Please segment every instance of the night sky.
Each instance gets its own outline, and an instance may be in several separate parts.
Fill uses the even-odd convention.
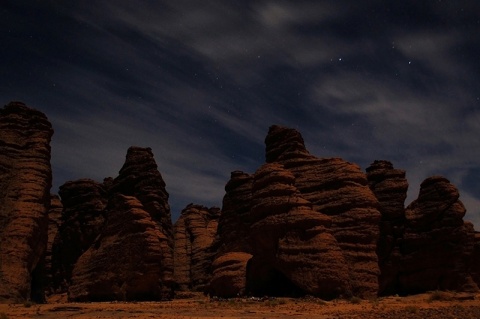
[[[460,189],[461,198],[468,210],[466,218],[480,228],[480,3],[476,0],[388,1],[226,1],[38,1],[0,0],[0,100],[3,106],[14,99],[45,112],[56,130],[52,141],[53,193],[67,180],[89,177],[101,182],[107,176],[115,177],[123,164],[129,145],[151,147],[169,193],[174,222],[188,203],[221,206],[225,185],[234,169],[252,173],[264,162],[264,139],[271,124],[278,124],[296,128],[302,133],[309,151],[318,157],[340,157],[360,165],[363,170],[377,159],[391,160],[396,168],[406,169],[410,186],[406,206],[417,197],[420,183],[430,175],[444,175]]]

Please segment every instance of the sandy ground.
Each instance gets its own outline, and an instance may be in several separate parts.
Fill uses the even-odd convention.
[[[343,300],[325,301],[313,298],[292,299],[288,298],[279,298],[261,301],[244,298],[219,301],[209,299],[199,294],[190,295],[189,298],[162,302],[137,302],[67,303],[64,296],[55,296],[49,299],[49,303],[40,305],[27,303],[23,304],[0,304],[0,319],[27,318],[41,318],[45,319],[56,318],[136,318],[140,319],[153,318],[169,319],[174,318],[222,318],[226,319],[241,318],[297,318],[328,319],[391,319],[396,318],[409,319],[423,319],[427,318],[442,319],[480,319],[480,295],[441,293],[434,293],[405,297],[390,297],[371,300]]]

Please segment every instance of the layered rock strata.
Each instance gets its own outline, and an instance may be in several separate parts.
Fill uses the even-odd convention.
[[[72,274],[72,283],[69,289],[69,299],[74,300],[147,300],[170,299],[173,294],[173,229],[165,184],[157,166],[150,148],[130,147],[126,156],[126,160],[117,177],[113,181],[109,181],[109,199],[105,214],[105,225],[94,243],[80,258],[76,264]]]
[[[52,250],[52,264],[51,268],[53,283],[53,289],[62,292],[66,292],[71,282],[72,271],[78,259],[93,243],[102,230],[105,220],[105,211],[107,204],[107,192],[102,184],[90,179],[81,179],[67,182],[60,187],[59,192],[63,206],[62,221],[53,243]]]
[[[402,256],[400,249],[399,242],[403,237],[406,219],[405,218],[405,212],[404,203],[407,196],[408,183],[405,177],[405,170],[395,169],[390,161],[375,161],[366,169],[369,186],[377,198],[380,204],[381,220],[379,224],[380,232],[380,236],[377,247],[377,251],[381,273],[379,280],[379,295],[397,294],[397,276]]]
[[[406,222],[404,235],[400,243],[400,249],[402,256],[398,278],[398,291],[403,294],[408,294],[434,290],[478,291],[478,286],[474,283],[471,273],[471,263],[474,253],[475,233],[471,224],[463,221],[466,210],[459,198],[458,189],[445,178],[440,176],[433,176],[422,182],[418,198],[407,207],[405,211]]]
[[[366,176],[360,169],[358,165],[350,163],[339,158],[318,158],[312,155],[306,150],[302,136],[296,130],[279,126],[271,126],[265,140],[266,148],[266,159],[267,163],[277,162],[283,165],[285,169],[290,171],[295,178],[295,186],[303,197],[311,203],[314,210],[320,214],[325,214],[331,218],[331,232],[337,241],[347,265],[352,292],[356,296],[367,297],[376,296],[378,289],[378,277],[380,273],[376,249],[379,233],[378,223],[381,217],[378,200],[369,188]]]
[[[347,264],[343,254],[336,240],[330,231],[332,221],[330,217],[312,210],[312,204],[301,195],[295,185],[295,176],[278,163],[268,163],[259,168],[255,174],[253,189],[252,207],[250,211],[251,228],[249,239],[253,248],[253,257],[248,266],[247,273],[247,291],[257,295],[264,295],[291,296],[308,294],[330,299],[342,295],[352,295]]]
[[[50,192],[52,177],[50,161],[50,142],[53,132],[52,126],[45,115],[39,111],[33,109],[20,102],[12,102],[0,109],[0,189],[2,193],[0,197],[0,302],[23,301],[31,298],[37,301],[43,301],[43,287],[37,286],[43,281],[37,276],[43,276],[43,272],[36,267],[43,267],[43,258],[47,245],[48,223],[48,212],[50,204]]]
[[[175,241],[174,258],[174,275],[177,288],[181,290],[188,290],[203,291],[210,280],[211,269],[214,253],[212,246],[215,236],[220,215],[220,210],[217,206],[209,208],[199,205],[190,204],[182,211],[180,216],[174,226],[174,237]]]
[[[45,279],[46,285],[45,290],[49,295],[55,292],[53,285],[52,258],[52,252],[53,244],[61,224],[61,220],[63,208],[61,201],[58,195],[51,194],[50,208],[48,214],[48,218],[49,222],[48,227],[48,237],[47,246],[45,254]]]

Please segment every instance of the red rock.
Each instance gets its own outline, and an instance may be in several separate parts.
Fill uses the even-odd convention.
[[[49,222],[48,229],[48,239],[46,251],[45,256],[45,279],[47,284],[46,291],[49,295],[54,293],[53,281],[52,262],[52,249],[54,241],[60,227],[61,223],[61,219],[63,208],[63,206],[58,195],[51,195],[51,201],[50,208],[48,212],[48,218]]]
[[[480,287],[480,232],[475,232],[474,235],[474,247],[471,265],[470,264],[471,273],[472,277],[476,284]]]
[[[173,281],[171,265],[164,265],[164,261],[171,261],[171,257],[164,257],[171,255],[169,240],[147,210],[136,197],[117,194],[111,201],[107,221],[99,239],[80,257],[73,270],[72,283],[69,289],[69,301],[146,300],[158,300],[171,298]]]
[[[264,165],[256,171],[254,181],[252,207],[250,211],[251,229],[249,236],[254,253],[247,270],[247,291],[256,295],[303,295],[307,294],[328,298],[351,294],[350,280],[346,261],[338,244],[330,231],[331,223],[331,218],[312,209],[312,204],[303,198],[295,186],[295,178],[291,172],[283,168],[281,164],[271,163]]]
[[[62,292],[66,292],[71,281],[72,271],[78,259],[93,243],[102,230],[105,220],[105,211],[107,204],[107,194],[103,185],[90,179],[81,179],[74,181],[69,181],[60,187],[59,192],[63,206],[62,221],[52,247],[52,264],[51,268],[53,280],[52,286],[55,291]]]
[[[123,300],[155,300],[172,298],[173,289],[173,233],[168,196],[163,179],[158,169],[151,148],[129,147],[125,163],[116,178],[112,181],[104,181],[109,188],[109,200],[106,210],[106,223],[95,241],[76,263],[72,276],[72,283],[69,288],[69,298],[76,301]]]
[[[245,294],[247,263],[251,259],[252,255],[248,253],[240,252],[227,252],[216,258],[212,264],[213,274],[208,290],[211,296],[234,297]]]
[[[379,280],[379,294],[384,295],[397,294],[397,277],[399,270],[401,255],[400,249],[398,241],[403,237],[405,222],[405,212],[404,203],[407,196],[408,183],[405,177],[405,170],[395,169],[391,163],[387,161],[375,161],[366,169],[369,186],[379,201],[382,218],[379,225],[380,229],[380,237],[377,247],[377,251],[381,273]]]
[[[266,146],[266,162],[277,162],[281,164],[295,176],[295,186],[300,192],[303,198],[312,203],[313,209],[319,213],[329,215],[332,221],[331,231],[339,245],[349,270],[350,281],[353,294],[362,297],[371,297],[376,295],[378,290],[378,277],[380,273],[376,251],[376,246],[379,236],[379,229],[378,224],[380,220],[379,204],[377,199],[369,188],[366,176],[356,164],[350,163],[339,158],[318,158],[310,154],[305,147],[300,133],[293,129],[277,126],[272,126],[265,140]]]
[[[174,258],[174,274],[176,285],[180,290],[188,290],[203,291],[210,281],[211,274],[211,267],[214,252],[212,246],[215,236],[220,215],[220,209],[216,207],[209,208],[199,205],[190,204],[182,211],[180,216],[174,226],[174,237],[175,241]]]
[[[478,287],[473,281],[470,271],[471,260],[474,254],[475,234],[472,225],[463,221],[466,210],[459,198],[458,190],[445,177],[433,176],[425,180],[421,185],[418,199],[411,203],[405,210],[406,224],[404,236],[400,243],[400,249],[402,256],[398,278],[399,292],[407,294],[435,290],[472,291],[478,292]]]
[[[41,273],[36,267],[43,266],[42,260],[47,246],[48,220],[48,211],[50,204],[51,173],[50,158],[50,142],[53,132],[50,122],[44,114],[28,107],[20,102],[11,102],[0,110],[0,187],[2,194],[0,201],[0,302],[10,302],[23,301],[31,298],[37,301],[43,301],[42,293],[37,292],[42,288],[36,286],[36,281],[42,281],[35,277]]]

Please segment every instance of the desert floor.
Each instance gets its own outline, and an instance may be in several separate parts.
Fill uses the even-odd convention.
[[[182,295],[183,299],[176,299],[172,301],[156,302],[125,302],[81,303],[70,303],[65,301],[65,296],[52,296],[47,304],[0,304],[0,319],[27,318],[41,318],[45,319],[56,318],[134,318],[142,319],[151,318],[225,318],[293,318],[350,319],[356,318],[367,319],[417,318],[452,319],[480,319],[480,295],[445,293],[434,292],[426,294],[404,297],[389,297],[370,300],[361,300],[357,299],[328,301],[312,298],[293,299],[289,298],[281,298],[262,300],[257,300],[245,298],[232,299],[219,301],[210,299],[200,294]]]

